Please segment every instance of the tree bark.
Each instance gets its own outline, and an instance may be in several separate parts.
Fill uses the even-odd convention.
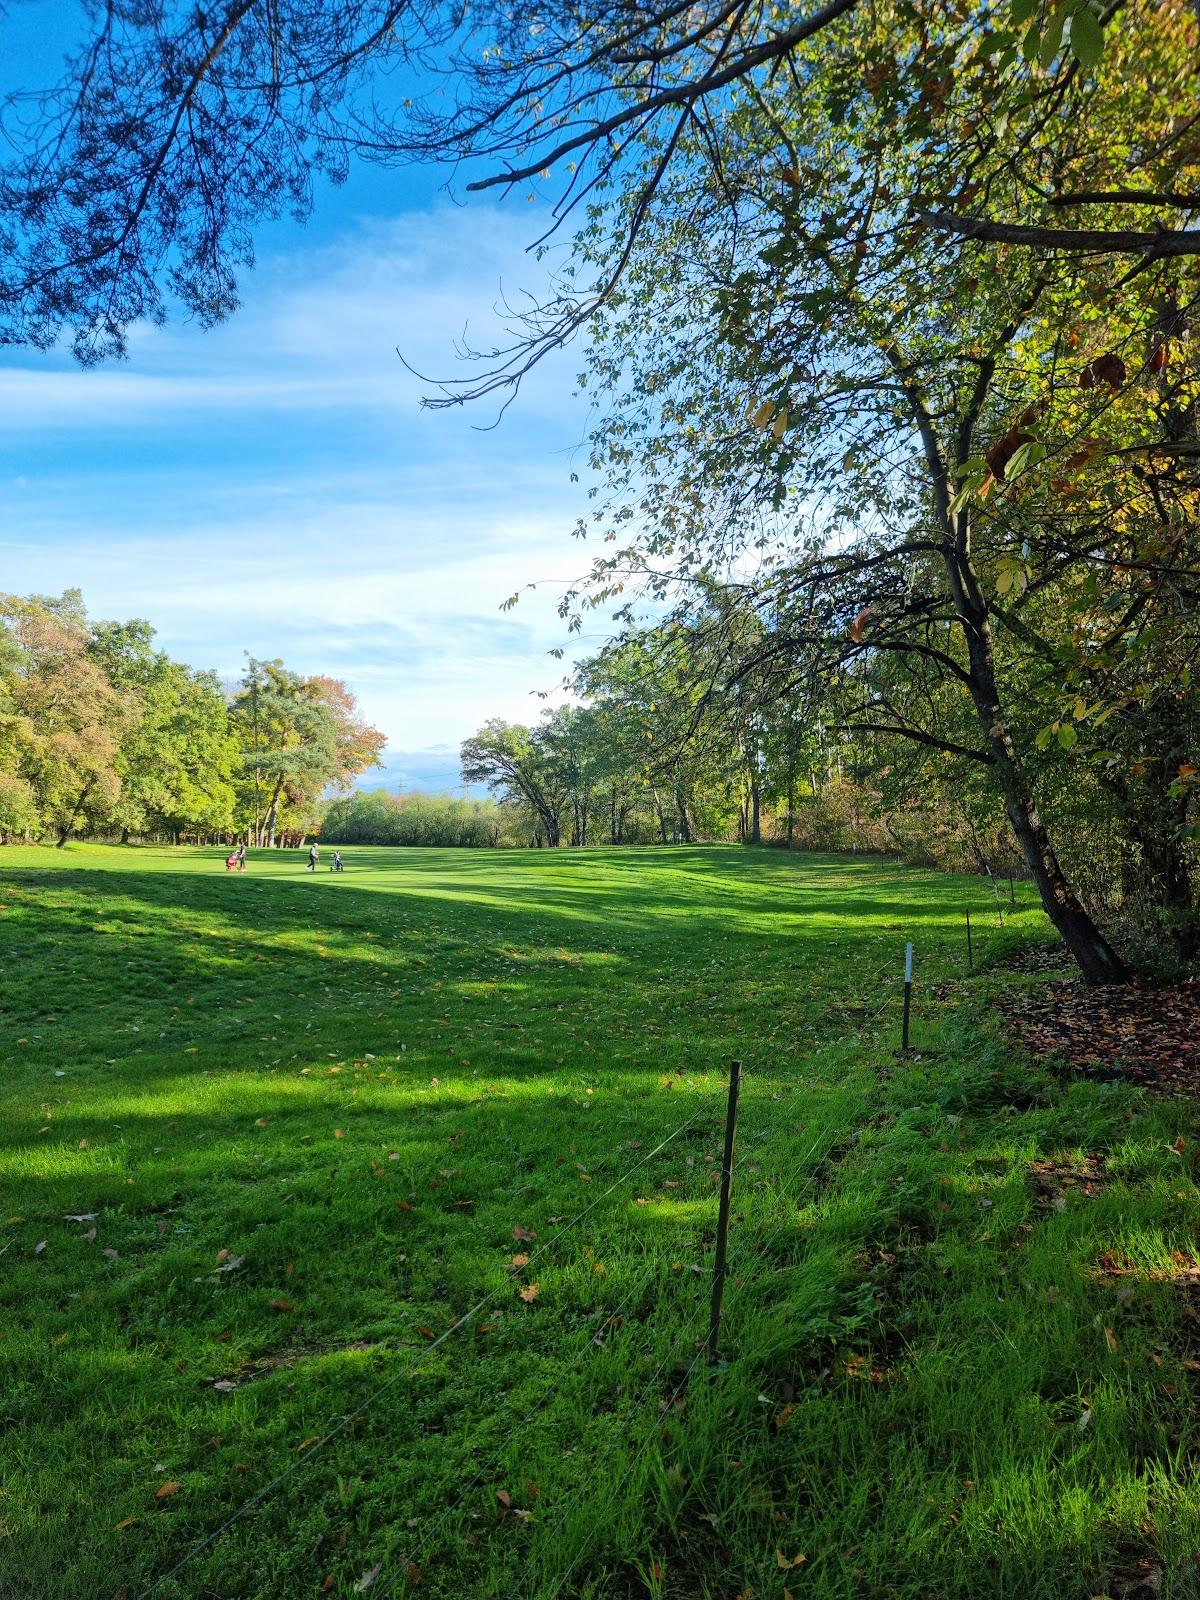
[[[73,829],[92,786],[94,780],[89,779],[82,789],[77,799],[69,820],[63,825],[57,843],[57,848],[63,848]]]

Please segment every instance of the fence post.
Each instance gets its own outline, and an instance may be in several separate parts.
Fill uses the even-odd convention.
[[[1010,899],[1010,905],[1015,907],[1016,903],[1015,898],[1015,894],[1014,881],[1011,872],[1009,875]]]
[[[715,1365],[718,1360],[718,1345],[726,1263],[726,1252],[732,1178],[734,1144],[741,1071],[741,1061],[735,1060],[731,1062],[730,1072],[714,1269],[714,1275],[707,1346],[709,1365]]]
[[[1002,905],[996,881],[990,867],[985,862],[985,869],[993,890],[999,922],[1000,929],[1003,929],[1004,925]]]
[[[968,962],[969,974],[973,974],[973,951],[971,921],[969,908],[965,911],[966,923],[966,933],[968,953]]]
[[[906,945],[902,1029],[902,1050],[907,1050],[909,1046],[910,1014],[912,978],[913,946],[909,941]]]

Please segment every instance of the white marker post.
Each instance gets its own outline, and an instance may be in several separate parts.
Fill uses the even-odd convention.
[[[909,1046],[909,1035],[913,954],[913,944],[909,941],[906,945],[904,984],[903,1014],[902,1027],[902,1050],[907,1050]]]

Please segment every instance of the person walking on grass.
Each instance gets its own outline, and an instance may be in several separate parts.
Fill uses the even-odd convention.
[[[343,872],[343,864],[340,850],[334,849],[330,871],[338,873]]]
[[[306,870],[315,873],[319,862],[319,848],[315,840],[309,850]]]
[[[240,873],[245,870],[247,848],[245,843],[241,843],[235,853],[237,864],[237,869]]]

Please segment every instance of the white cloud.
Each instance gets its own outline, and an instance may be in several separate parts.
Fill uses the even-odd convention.
[[[585,427],[585,412],[571,399],[571,353],[541,368],[496,432],[475,432],[495,411],[434,413],[417,410],[422,387],[393,353],[398,343],[416,366],[445,373],[465,321],[486,323],[501,277],[538,290],[546,271],[522,255],[523,231],[495,208],[446,206],[266,262],[234,322],[207,335],[190,328],[139,329],[126,367],[80,372],[57,357],[0,364],[4,587],[23,592],[81,586],[94,615],[146,615],[172,654],[232,677],[241,670],[244,650],[345,677],[398,751],[456,744],[489,715],[531,720],[542,708],[530,691],[553,689],[565,670],[547,651],[570,642],[554,609],[563,584],[579,576],[589,557],[568,535],[586,500],[569,481],[569,457]],[[546,584],[509,614],[498,610],[506,595],[536,579]]]

